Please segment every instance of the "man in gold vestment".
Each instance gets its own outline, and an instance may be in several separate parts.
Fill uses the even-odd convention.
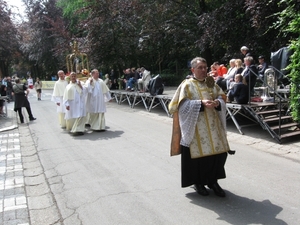
[[[177,89],[169,106],[170,113],[173,114],[173,128],[171,148],[171,156],[181,154],[182,187],[194,186],[197,193],[204,196],[209,195],[206,185],[214,191],[217,196],[225,197],[225,193],[218,183],[218,179],[226,178],[224,166],[227,158],[227,152],[230,151],[227,139],[225,126],[226,120],[225,114],[226,110],[224,99],[226,96],[220,87],[216,85],[212,77],[207,76],[207,64],[205,58],[197,57],[191,61],[191,70],[193,74],[191,78],[184,80]]]

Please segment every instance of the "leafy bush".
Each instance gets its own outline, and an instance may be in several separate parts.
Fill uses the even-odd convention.
[[[159,75],[162,77],[165,87],[166,86],[177,86],[185,79],[188,74],[188,72],[186,72],[181,75],[172,74],[164,73]]]
[[[291,82],[292,80],[291,87],[291,93],[290,100],[291,110],[291,114],[293,118],[296,122],[300,123],[300,75],[299,77],[300,69],[300,64],[299,60],[300,56],[300,19],[299,21],[300,15],[299,11],[300,7],[300,2],[291,0],[283,0],[279,2],[282,4],[287,3],[287,8],[281,12],[280,17],[280,23],[282,31],[292,33],[296,38],[291,39],[289,48],[294,52],[291,57],[291,62],[286,69],[290,70]]]

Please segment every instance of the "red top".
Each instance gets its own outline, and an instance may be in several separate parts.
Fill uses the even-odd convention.
[[[219,77],[220,76],[224,76],[222,75],[227,74],[227,68],[226,67],[221,65],[217,71]]]

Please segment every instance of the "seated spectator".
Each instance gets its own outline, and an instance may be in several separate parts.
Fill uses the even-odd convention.
[[[109,79],[109,75],[107,74],[105,74],[105,78],[104,82],[109,89],[111,88],[111,80]]]
[[[229,87],[230,82],[234,80],[234,77],[236,73],[235,60],[236,59],[232,59],[229,61],[230,67],[227,73],[223,75],[223,77],[218,76],[216,80],[216,84],[217,84],[221,87],[223,91],[227,91]]]
[[[111,83],[111,88],[109,89],[113,90],[117,90],[119,87],[117,80],[118,79],[113,79]]]
[[[222,64],[217,63],[219,62],[214,62],[213,65],[216,69],[217,71],[218,76],[223,77],[224,74],[227,74],[227,68]]]
[[[217,70],[214,65],[213,63],[210,67],[209,76],[211,76],[216,80],[218,76],[218,74]]]
[[[119,85],[121,88],[122,89],[128,90],[127,89],[127,83],[131,77],[131,72],[130,68],[125,69],[123,71],[123,76],[122,74],[121,78],[119,78],[121,81]]]
[[[134,85],[136,81],[135,78],[135,68],[131,68],[133,69],[127,69],[129,74],[126,80],[126,90],[129,91],[134,91]]]
[[[242,73],[244,69],[242,60],[241,59],[237,59],[235,60],[236,74],[241,74]],[[233,80],[234,82],[234,79]]]
[[[231,79],[228,85],[228,88],[226,89],[232,89],[232,87],[235,83],[235,76],[238,74],[242,74],[242,73],[244,69],[243,64],[241,59],[236,59],[235,61],[235,65],[236,69],[235,74],[232,80]]]
[[[259,76],[263,81],[264,75],[264,74],[266,70],[268,67],[268,65],[265,61],[265,57],[261,55],[261,57],[260,55],[258,59],[259,63],[258,68],[257,67]]]
[[[235,77],[235,84],[234,84],[232,89],[229,90],[227,94],[227,102],[230,102],[235,101],[239,104],[247,104],[249,100],[249,91],[248,86],[243,83],[243,77],[241,74],[237,74]]]
[[[254,62],[253,57],[249,56],[248,56],[244,58],[245,69],[243,70],[242,75],[243,76],[245,81],[248,86],[250,86],[250,91],[252,97],[254,94],[254,87],[255,85],[257,80],[258,72],[257,68],[254,64]]]
[[[138,79],[137,80],[142,78],[143,73],[142,68],[144,67],[140,68],[137,68],[136,72],[137,70]]]
[[[142,74],[142,78],[138,79],[138,88],[140,92],[144,92],[148,91],[148,85],[151,79],[151,75],[150,71],[146,70],[143,66],[141,69]]]

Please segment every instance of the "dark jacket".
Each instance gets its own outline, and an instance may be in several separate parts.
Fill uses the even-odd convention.
[[[247,104],[249,99],[249,90],[248,86],[244,84],[241,82],[237,83],[233,86],[233,89],[228,92],[228,96],[230,100],[234,100],[233,99],[239,104]]]
[[[16,110],[23,107],[30,107],[30,104],[25,94],[25,91],[29,88],[23,84],[16,84],[13,86],[13,90],[15,98],[14,111],[18,111]]]
[[[267,68],[268,68],[268,64],[265,62],[260,66],[262,67],[258,68],[258,72],[260,76],[261,75],[263,78],[264,76],[264,74]]]
[[[253,90],[256,83],[257,78],[258,74],[258,72],[257,67],[253,64],[249,66],[244,73],[243,76],[248,86],[249,84],[250,86],[250,91],[252,91]]]

